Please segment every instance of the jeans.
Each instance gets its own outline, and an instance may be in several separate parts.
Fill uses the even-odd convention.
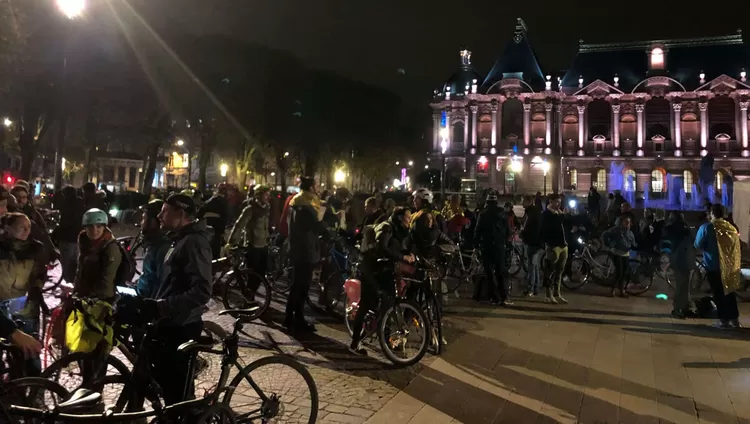
[[[315,265],[311,263],[295,263],[293,269],[293,281],[291,290],[288,299],[286,309],[285,324],[290,325],[301,324],[305,323],[304,314],[304,307],[306,298],[308,295],[309,288],[312,281],[313,272]]]
[[[735,292],[727,293],[725,294],[721,276],[721,272],[717,270],[718,271],[707,271],[707,279],[712,290],[715,304],[717,308],[718,318],[723,322],[738,319],[739,315],[736,296]]]
[[[74,282],[77,266],[78,252],[77,243],[73,242],[59,241],[60,260],[62,271],[62,275],[64,280],[70,283]]]
[[[507,300],[508,295],[506,283],[507,265],[505,257],[505,251],[484,251],[482,255],[486,282],[488,299],[492,301],[503,301]],[[481,284],[475,285],[475,291],[474,295],[475,299],[481,298]]]
[[[543,250],[539,246],[525,245],[526,251],[527,272],[525,276],[528,292],[536,293],[540,284],[540,261]]]
[[[615,270],[615,279],[613,282],[613,290],[617,289],[623,291],[625,287],[630,281],[631,275],[630,260],[630,256],[622,256],[613,254],[609,254],[614,264]]]
[[[561,284],[567,261],[568,255],[568,246],[546,246],[546,271],[547,277],[545,281],[546,292],[547,296],[560,296]]]

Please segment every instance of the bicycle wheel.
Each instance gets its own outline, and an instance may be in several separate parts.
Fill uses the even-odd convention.
[[[409,366],[419,362],[428,350],[431,331],[430,324],[421,308],[412,302],[404,300],[399,300],[383,314],[379,324],[378,332],[381,348],[388,359],[396,365]],[[416,350],[412,353],[406,354],[406,348],[412,334],[406,327],[412,324],[415,330],[422,328],[425,333],[417,338],[421,339],[416,343]],[[404,352],[403,356],[397,355]]]
[[[587,261],[580,257],[574,257],[571,261],[571,272],[567,279],[563,277],[562,284],[567,290],[577,290],[584,286],[588,280],[591,272],[591,267]]]
[[[590,274],[593,280],[599,284],[604,285],[611,286],[612,281],[611,280],[616,275],[615,270],[614,263],[611,258],[609,253],[604,251],[600,251],[593,257],[593,261],[591,264],[591,269]]]
[[[244,368],[233,378],[222,401],[236,413],[236,423],[272,422],[285,423],[316,423],[319,403],[317,387],[309,371],[301,364],[288,356],[278,355],[261,358],[251,363]]]
[[[69,397],[70,393],[62,386],[50,380],[40,377],[26,377],[10,381],[4,384],[0,396],[0,403],[6,406],[14,405],[42,409],[52,409]],[[42,423],[46,421],[41,419],[25,419],[23,423]]]
[[[514,247],[509,253],[509,258],[507,258],[508,262],[508,273],[510,276],[514,276],[519,273],[523,266],[523,256],[517,247]]]
[[[631,269],[631,277],[630,282],[625,285],[624,291],[630,295],[634,296],[638,296],[646,292],[651,288],[654,278],[655,271],[648,260],[644,260],[631,258],[629,261],[629,265]]]
[[[311,309],[317,313],[322,314],[332,313],[336,307],[344,296],[342,274],[338,269],[333,269],[324,281],[319,278],[317,281],[313,281],[306,300]],[[336,266],[330,265],[333,268]]]
[[[236,423],[236,415],[229,406],[223,403],[216,403],[210,407],[197,418],[196,424],[232,424]]]
[[[442,315],[437,297],[433,295],[426,299],[424,311],[430,323],[431,335],[430,333],[431,345],[436,355],[440,355],[442,351],[443,338],[442,327]]]
[[[245,309],[254,306],[260,307],[252,317],[245,317],[249,320],[253,320],[263,315],[270,306],[271,298],[271,290],[268,281],[250,269],[246,269],[238,272],[231,273],[224,284],[224,291],[222,297],[222,301],[226,309]],[[254,285],[258,287],[253,291]]]
[[[293,269],[288,259],[288,256],[285,252],[284,246],[287,246],[288,249],[288,241],[285,241],[285,245],[281,247],[274,246],[269,248],[269,254],[268,279],[274,291],[281,294],[286,294],[291,290],[292,282],[292,273]]]
[[[71,393],[83,385],[83,377],[81,367],[82,361],[88,360],[92,357],[90,353],[76,352],[64,356],[51,364],[41,372],[40,377],[58,384]],[[101,383],[105,386],[102,392],[103,397],[107,399],[117,399],[119,396],[126,382],[130,380],[131,373],[129,367],[116,357],[110,354],[107,358],[107,369],[106,376]]]

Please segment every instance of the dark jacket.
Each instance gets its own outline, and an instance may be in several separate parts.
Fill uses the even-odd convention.
[[[82,229],[82,218],[85,211],[86,211],[84,202],[82,198],[77,197],[73,199],[65,199],[57,206],[59,210],[60,218],[59,224],[54,233],[55,238],[59,241],[68,242],[72,243],[77,242],[78,236]]]
[[[326,234],[326,230],[323,224],[318,219],[319,208],[321,208],[319,198],[313,193],[303,191],[297,194],[290,203],[289,222],[289,230],[290,252],[292,263],[314,264],[320,262],[321,252],[321,247],[320,236]]]
[[[677,222],[664,226],[660,243],[660,249],[669,255],[670,261],[670,267],[676,272],[687,273],[695,268],[695,264],[696,252],[694,247],[692,234],[688,226],[683,222]]]
[[[107,212],[107,207],[106,200],[100,197],[95,193],[90,194],[84,193],[83,202],[84,200],[84,208],[86,211],[93,208],[97,208]]]
[[[167,252],[171,246],[171,240],[164,234],[159,233],[153,236],[147,237],[144,241],[145,253],[144,255],[141,274],[138,280],[136,290],[139,296],[146,298],[153,298],[158,291],[163,279],[163,266],[165,257]]]
[[[510,230],[507,217],[504,210],[491,203],[479,214],[475,230],[474,239],[475,246],[485,252],[490,252],[494,254],[504,254],[506,247],[506,243]]]
[[[408,248],[408,229],[404,228],[400,223],[393,222],[393,219],[388,219],[375,228],[376,251],[376,258],[388,258],[397,261],[401,261]]]
[[[615,226],[604,232],[601,236],[604,246],[612,249],[613,253],[620,256],[628,256],[630,251],[634,249],[637,245],[635,237],[633,233],[630,229],[624,229],[620,226]]]
[[[9,339],[12,334],[17,328],[13,320],[12,320],[3,314],[0,314],[0,338]]]
[[[247,205],[243,210],[231,231],[227,243],[233,245],[243,244],[241,245],[257,248],[262,248],[268,246],[269,230],[269,220],[270,210],[269,205],[263,205],[254,199],[250,199]]]
[[[23,206],[21,206],[21,212],[25,214],[28,218],[39,226],[43,229],[46,229],[46,222],[44,218],[38,210],[32,205],[31,200]]]
[[[166,254],[163,267],[161,284],[154,298],[158,300],[161,316],[167,318],[166,326],[180,326],[200,320],[205,306],[211,298],[213,276],[211,268],[211,250],[210,241],[213,236],[213,230],[207,226],[204,221],[197,221],[170,235],[172,243]]]
[[[424,208],[412,215],[409,231],[409,237],[411,250],[414,254],[425,257],[434,257],[437,252],[437,245],[442,244],[453,244],[453,242],[441,229],[438,218],[434,211]],[[434,219],[432,227],[429,226],[429,216],[431,213]]]
[[[79,259],[74,284],[73,293],[81,297],[92,298],[108,301],[113,301],[116,293],[115,280],[118,268],[122,260],[121,254],[116,239],[107,228],[103,236],[103,240],[93,242],[89,239],[85,232],[81,232],[78,239]]]
[[[537,247],[542,247],[542,213],[540,208],[535,205],[531,205],[525,208],[525,224],[523,230],[521,231],[520,236],[525,245]]]
[[[565,220],[565,215],[560,211],[554,211],[548,208],[542,213],[542,224],[541,237],[544,244],[549,247],[560,247],[567,246],[567,241],[564,224]]]
[[[212,241],[212,245],[214,250],[221,246],[224,233],[228,224],[228,204],[225,197],[219,195],[215,195],[209,199],[200,210],[198,214],[198,219],[204,221],[209,226],[213,228]]]

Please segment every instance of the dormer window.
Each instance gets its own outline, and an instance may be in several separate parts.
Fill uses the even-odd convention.
[[[664,151],[664,147],[665,137],[661,135],[658,134],[652,137],[653,147],[653,151],[656,153],[663,153]]]
[[[665,70],[665,53],[662,47],[654,47],[651,51],[649,55],[649,62],[651,70]]]

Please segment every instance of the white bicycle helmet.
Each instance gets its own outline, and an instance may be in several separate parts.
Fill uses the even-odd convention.
[[[425,188],[420,188],[413,193],[413,197],[421,199],[431,204],[433,203],[434,196],[433,194],[429,189]]]

